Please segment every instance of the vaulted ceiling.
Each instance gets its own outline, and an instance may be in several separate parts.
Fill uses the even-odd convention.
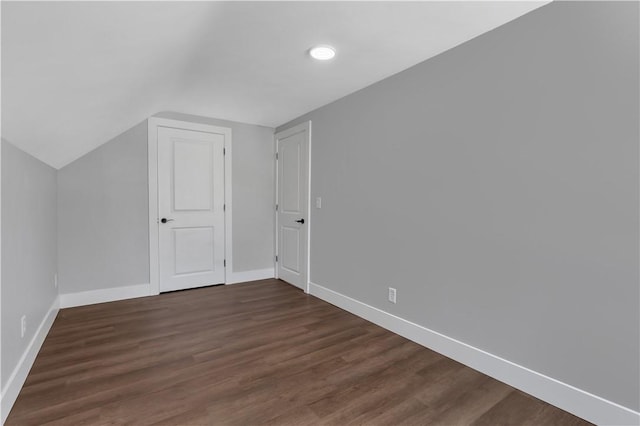
[[[2,2],[2,137],[54,167],[62,167],[157,112],[169,110],[274,127],[425,60],[544,5],[547,1],[351,2],[107,2]],[[338,51],[337,57],[326,63],[314,62],[306,53],[315,44],[332,44]]]

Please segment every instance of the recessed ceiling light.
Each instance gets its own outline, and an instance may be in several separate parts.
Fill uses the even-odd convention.
[[[332,59],[335,55],[335,50],[333,47],[325,45],[320,45],[314,47],[309,50],[309,53],[311,57],[317,60],[328,60]]]

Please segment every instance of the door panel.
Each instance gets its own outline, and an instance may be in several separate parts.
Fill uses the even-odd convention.
[[[174,211],[199,210],[210,210],[212,206],[212,200],[215,196],[213,189],[214,185],[213,166],[212,162],[214,158],[212,154],[213,145],[206,141],[197,141],[178,139],[173,141],[174,157],[174,207]]]
[[[281,159],[280,167],[282,168],[282,211],[286,213],[297,214],[301,214],[300,197],[300,189],[301,169],[300,165],[301,159],[300,153],[301,147],[299,143],[299,137],[295,137],[295,139],[286,141],[285,143],[281,143],[279,155]]]
[[[277,176],[278,182],[278,205],[277,220],[278,224],[277,235],[278,257],[277,270],[279,278],[307,291],[307,252],[309,219],[308,214],[308,176],[309,128],[306,124],[280,133],[276,135],[278,156]]]
[[[298,229],[286,227],[282,227],[282,243],[281,247],[282,259],[282,267],[293,273],[300,273],[300,250],[301,252],[300,243],[300,230]]]
[[[158,127],[158,197],[159,217],[168,220],[159,222],[160,291],[169,291],[223,283],[225,278],[224,261],[225,256],[224,249],[224,151],[225,135],[189,130]]]
[[[175,247],[175,275],[215,271],[214,236],[213,227],[199,227],[197,228],[173,228]]]

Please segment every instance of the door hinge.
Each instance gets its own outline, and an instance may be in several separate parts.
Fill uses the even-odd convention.
[[[223,148],[223,155],[226,155],[226,148]]]
[[[226,211],[226,204],[223,204],[223,211]]]
[[[223,262],[223,266],[226,267],[226,258]]]
[[[278,261],[278,257],[276,254],[275,259],[276,264]]]
[[[278,152],[276,152],[275,155],[275,159],[278,160],[279,159]]]
[[[275,205],[275,210],[278,211],[278,204]]]

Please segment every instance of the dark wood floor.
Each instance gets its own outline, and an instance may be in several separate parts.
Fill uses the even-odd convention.
[[[461,425],[577,425],[588,424],[580,419],[300,291],[278,280],[266,280],[252,283],[205,288],[131,300],[61,310],[39,354],[6,424],[11,425],[81,425],[128,424],[135,425],[276,424]]]

